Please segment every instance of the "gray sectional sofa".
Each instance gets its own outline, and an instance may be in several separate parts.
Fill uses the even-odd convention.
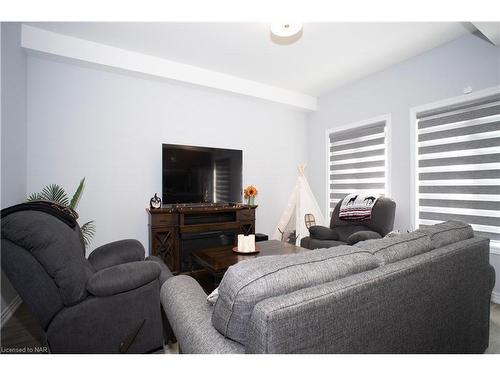
[[[219,287],[219,296],[214,306],[208,303],[206,294],[193,278],[183,275],[170,278],[161,287],[161,301],[183,353],[483,353],[488,346],[490,298],[495,279],[494,269],[489,265],[489,240],[475,236],[470,226],[460,222],[447,222],[395,237],[360,242],[353,246],[340,246],[292,255],[262,257],[239,263],[229,268]]]

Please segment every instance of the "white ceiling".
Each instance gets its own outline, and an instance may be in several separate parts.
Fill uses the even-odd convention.
[[[469,33],[470,27],[459,22],[426,23],[304,23],[303,37],[293,45],[279,45],[272,42],[269,33],[269,25],[260,23],[80,23],[61,22],[57,23],[29,23],[29,25],[63,34],[138,52],[231,75],[314,96],[320,96],[337,87],[383,69]]]

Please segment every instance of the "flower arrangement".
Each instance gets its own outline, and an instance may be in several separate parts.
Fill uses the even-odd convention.
[[[258,191],[256,187],[252,185],[248,185],[244,190],[244,198],[247,199],[248,205],[254,205],[254,200],[258,193]]]

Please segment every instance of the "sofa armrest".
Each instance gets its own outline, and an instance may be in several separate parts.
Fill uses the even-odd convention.
[[[138,262],[131,262],[103,269],[93,274],[87,282],[87,290],[92,294],[100,297],[109,296],[138,288],[158,278],[161,271],[160,267],[156,262],[146,261],[140,261]]]
[[[221,354],[228,353],[244,353],[244,347],[240,344],[226,338],[215,329],[211,322],[213,306],[207,303],[207,295],[198,283],[193,278],[186,275],[179,275],[168,279],[163,285],[161,289],[161,302],[183,353],[193,353],[202,354],[217,353]]]
[[[97,248],[89,255],[88,259],[92,265],[96,270],[100,270],[109,267],[130,262],[140,261],[144,260],[145,254],[144,248],[139,241],[132,239],[123,240],[112,242]]]
[[[383,237],[378,233],[373,231],[367,231],[359,231],[352,234],[347,238],[347,242],[350,246],[351,245],[358,243],[358,242],[373,239],[379,239]]]
[[[315,225],[317,226],[311,226],[309,229],[310,237],[314,239],[323,240],[337,240],[339,239],[337,231],[333,229],[323,226]]]

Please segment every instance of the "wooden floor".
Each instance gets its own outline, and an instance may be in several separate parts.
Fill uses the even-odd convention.
[[[22,303],[11,318],[1,327],[0,340],[2,349],[2,353],[39,353],[45,351],[41,348],[40,335],[40,327],[37,320],[27,309],[24,303]]]
[[[1,335],[0,340],[2,349],[2,353],[14,353],[19,350],[23,353],[29,352],[33,353],[45,351],[40,342],[40,329],[37,321],[31,313],[30,314],[23,303],[14,314],[4,325],[1,330]],[[491,304],[490,327],[490,343],[488,348],[485,353],[488,354],[500,354],[500,305],[496,304]],[[165,354],[173,354],[178,352],[177,344],[165,347]]]
[[[492,303],[490,311],[490,329],[489,346],[485,353],[490,354],[500,354],[500,305]]]

